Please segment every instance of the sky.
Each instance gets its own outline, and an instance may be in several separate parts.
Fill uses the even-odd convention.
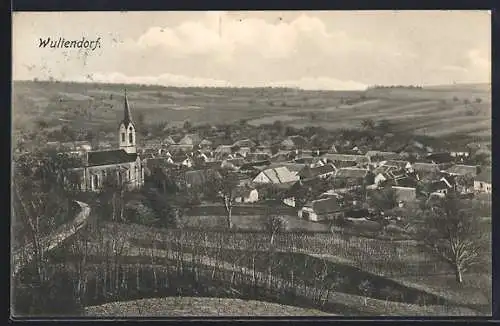
[[[440,85],[458,83],[489,83],[491,68],[491,19],[488,11],[268,11],[198,12],[18,12],[13,14],[13,80],[50,79],[76,81],[157,84],[169,86],[222,86],[245,87],[280,86],[332,90],[361,89],[371,85]],[[100,37],[100,46],[94,49],[56,48],[40,48],[40,39],[95,40]]]

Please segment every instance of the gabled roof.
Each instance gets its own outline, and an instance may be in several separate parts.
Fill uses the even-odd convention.
[[[475,181],[491,183],[491,167],[483,167],[482,169],[481,167],[481,172],[475,177]]]
[[[449,188],[448,184],[444,181],[438,181],[434,182],[429,185],[429,189],[431,193],[440,190],[449,189]]]
[[[215,150],[214,152],[218,154],[228,154],[232,153],[232,145],[219,145]]]
[[[135,153],[130,154],[121,149],[117,150],[88,152],[88,166],[111,165],[115,164],[128,163],[136,161],[138,155]]]
[[[416,171],[423,172],[439,172],[440,170],[439,166],[437,164],[431,163],[430,163],[417,162],[412,164],[412,168]]]
[[[233,146],[243,147],[247,147],[251,148],[256,146],[256,143],[250,139],[242,139],[235,142],[234,142]]]
[[[449,152],[443,152],[441,153],[434,153],[427,156],[426,155],[426,160],[428,160],[436,163],[436,164],[452,162],[454,159]]]
[[[259,152],[256,152],[252,153],[247,153],[246,158],[247,161],[263,161],[268,160],[270,159],[270,155],[267,153]]]
[[[184,145],[198,145],[201,141],[201,137],[197,134],[193,133],[191,134],[186,134],[179,142],[179,144]]]
[[[400,160],[385,160],[382,165],[385,166],[392,166],[397,167],[402,169],[406,168],[406,167],[409,163],[408,161]]]
[[[323,156],[321,157],[334,162],[339,161],[350,161],[358,163],[358,164],[369,163],[369,158],[363,155],[347,154],[338,154],[329,153],[322,155]]]
[[[337,170],[335,174],[335,178],[363,178],[367,176],[368,170],[364,169],[354,168],[342,168]]]
[[[478,171],[478,167],[477,166],[463,165],[454,165],[447,170],[445,171],[451,174],[460,175],[469,175],[476,176]]]
[[[417,188],[413,187],[412,187],[392,186],[392,188],[395,192],[398,200],[405,201],[412,201],[416,199],[416,189]]]
[[[285,183],[297,181],[297,177],[286,167],[279,167],[275,168],[272,168],[264,170],[260,173],[262,173],[273,183]]]
[[[165,145],[170,145],[175,144],[175,142],[171,136],[167,136],[167,137],[163,139],[161,143]]]
[[[299,172],[299,176],[305,178],[312,178],[335,172],[336,170],[334,166],[330,164],[313,168],[309,168],[307,167],[303,169]]]
[[[312,201],[311,206],[310,206],[316,214],[324,214],[338,212],[343,210],[340,206],[338,201],[336,197],[332,197],[330,198],[320,199]]]
[[[203,139],[199,144],[199,145],[204,146],[211,146],[213,144],[212,141],[211,141],[207,139]]]
[[[401,157],[400,156],[398,153],[393,152],[373,151],[369,151],[364,155],[372,159],[374,159],[378,157],[382,160],[389,160],[393,159],[396,160]]]

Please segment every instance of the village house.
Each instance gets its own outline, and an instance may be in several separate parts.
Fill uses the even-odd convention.
[[[129,189],[141,188],[144,184],[144,170],[140,156],[137,154],[136,141],[136,132],[135,125],[133,121],[126,93],[125,92],[124,103],[124,119],[119,123],[118,134],[118,140],[119,148],[114,150],[100,151],[90,151],[86,153],[85,158],[84,166],[73,169],[72,172],[78,181],[76,186],[82,191],[98,191],[102,189],[107,180],[111,180],[120,186],[124,186]]]
[[[422,179],[426,176],[430,174],[433,174],[440,173],[440,169],[438,165],[439,164],[431,163],[430,163],[417,162],[413,163],[411,168],[410,171],[413,172],[417,173],[420,179]]]
[[[389,180],[396,180],[402,178],[406,176],[406,171],[400,169],[396,167],[390,166],[383,166],[373,171],[375,175],[374,180],[374,184],[379,185]]]
[[[306,167],[300,171],[298,175],[299,175],[300,179],[304,179],[319,178],[324,179],[329,177],[335,174],[336,168],[331,164],[327,164],[329,165],[325,165],[317,167],[312,168],[308,167]]]
[[[368,170],[359,168],[341,168],[336,171],[334,178],[336,187],[359,186],[367,183]]]
[[[312,201],[299,210],[298,214],[299,218],[315,222],[327,220],[333,220],[342,217],[344,210],[341,206],[339,202],[334,196],[330,198],[320,199]]]
[[[233,154],[232,156],[233,150],[233,149],[232,145],[219,145],[214,151],[214,156],[218,159],[234,158]]]
[[[236,203],[254,203],[258,201],[259,199],[259,193],[257,189],[248,187],[238,187],[235,192],[235,195],[234,199]]]
[[[410,172],[412,171],[412,165],[409,161],[399,160],[388,160],[381,162],[381,166],[389,166],[396,167],[403,170]]]
[[[257,145],[255,142],[250,139],[242,139],[233,143],[233,147],[240,147],[240,148],[244,147],[249,148],[251,149],[256,147]]]
[[[396,196],[398,200],[398,206],[401,207],[405,206],[408,203],[415,202],[417,199],[417,195],[416,188],[414,187],[409,187],[394,186],[390,187],[395,191]]]
[[[181,167],[190,168],[195,164],[193,158],[188,155],[184,154],[177,154],[179,155],[175,155],[170,158],[169,158],[166,160],[173,162],[171,163]]]
[[[392,160],[397,160],[401,158],[399,154],[394,152],[390,152],[376,151],[371,150],[366,153],[365,156],[368,157],[371,163],[378,163],[383,161]]]
[[[250,162],[254,162],[267,161],[271,159],[270,155],[264,152],[254,152],[250,153],[247,153],[245,157],[246,161]]]
[[[193,151],[193,145],[187,144],[173,144],[168,147],[168,150],[174,155],[177,153],[188,153]]]
[[[171,136],[168,136],[163,139],[162,138],[161,145],[162,145],[167,147],[171,145],[176,144],[176,143],[172,138]]]
[[[294,182],[300,179],[295,173],[290,171],[287,167],[282,166],[280,167],[272,168],[268,168],[259,173],[253,180],[253,183],[260,184],[276,184]]]
[[[207,139],[203,139],[198,145],[199,148],[201,149],[208,150],[212,148],[213,144],[213,142]]]
[[[355,162],[357,166],[362,167],[367,166],[369,163],[369,158],[363,155],[347,154],[336,154],[328,153],[321,156],[326,162],[331,163],[332,163],[336,166],[342,162]]]
[[[464,165],[456,164],[458,165],[454,165],[445,171],[451,175],[455,175],[466,176],[466,175],[474,177],[478,174],[478,170],[479,170],[478,166]]]
[[[490,194],[492,191],[491,171],[491,167],[483,167],[482,169],[481,167],[481,172],[475,177],[474,182],[474,190],[481,193],[486,193]]]
[[[182,138],[179,140],[178,144],[181,145],[189,145],[193,148],[199,145],[202,140],[198,134],[193,134],[187,134]]]

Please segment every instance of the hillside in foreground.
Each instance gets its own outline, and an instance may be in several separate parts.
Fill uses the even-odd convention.
[[[168,297],[164,298],[145,299],[130,301],[109,303],[98,306],[87,307],[85,312],[86,316],[110,317],[108,316],[118,317],[125,316],[130,317],[134,316],[163,317],[194,316],[208,316],[212,317],[219,316],[325,316],[334,316],[317,310],[316,310],[276,304],[267,302],[249,300],[217,298],[189,297]]]
[[[313,91],[272,88],[183,88],[137,85],[20,81],[13,84],[13,130],[32,129],[41,119],[54,129],[65,125],[77,129],[84,128],[113,132],[122,113],[124,88],[127,92],[135,116],[142,115],[146,123],[167,122],[171,125],[182,124],[186,119],[194,123],[228,123],[244,120],[253,125],[267,124],[279,120],[296,127],[313,125],[333,129],[358,127],[364,119],[380,120],[385,119],[394,123],[399,129],[427,135],[442,136],[459,133],[487,138],[491,133],[491,92],[487,85],[463,85],[437,86],[423,89],[395,88],[370,89],[366,91]]]

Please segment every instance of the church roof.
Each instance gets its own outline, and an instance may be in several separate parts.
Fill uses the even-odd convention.
[[[133,121],[131,113],[127,95],[126,91],[125,89],[124,104],[124,118],[122,121],[122,123],[126,126],[130,123],[134,124],[133,123]]]
[[[128,163],[136,161],[138,155],[135,153],[128,153],[121,149],[120,150],[98,151],[88,152],[88,166],[111,165],[115,164]]]

